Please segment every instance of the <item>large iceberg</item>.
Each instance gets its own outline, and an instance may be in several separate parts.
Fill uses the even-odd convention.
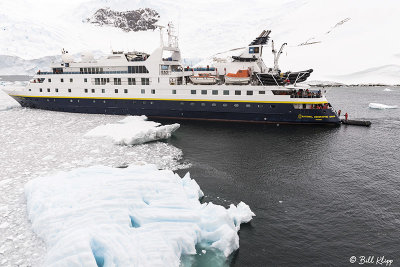
[[[99,166],[78,169],[32,180],[26,184],[25,189],[29,217],[34,230],[47,244],[47,254],[44,262],[46,266],[179,266],[182,255],[196,254],[196,244],[202,244],[220,250],[226,257],[239,247],[238,231],[241,223],[249,222],[254,214],[247,205],[242,202],[237,205],[231,205],[228,209],[212,203],[199,203],[203,193],[197,183],[188,174],[182,178],[168,170],[158,170],[155,165],[134,165],[123,169]]]
[[[119,123],[111,124],[101,125],[91,130],[84,135],[87,137],[108,137],[112,139],[115,144],[126,145],[132,145],[141,144],[152,141],[169,138],[172,134],[175,131],[181,126],[177,123],[170,125],[165,125],[161,126],[161,124],[153,121],[148,121],[146,116],[142,116],[129,116],[118,122]]]

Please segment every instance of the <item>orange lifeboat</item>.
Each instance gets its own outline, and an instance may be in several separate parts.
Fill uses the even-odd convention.
[[[250,74],[249,70],[238,70],[236,74],[233,73],[229,73],[225,75],[225,83],[228,84],[248,84],[250,81]]]

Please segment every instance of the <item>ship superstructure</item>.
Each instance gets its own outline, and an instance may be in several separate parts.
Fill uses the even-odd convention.
[[[4,90],[24,107],[69,112],[112,114],[145,115],[152,118],[188,119],[272,123],[281,123],[336,124],[340,122],[335,112],[322,92],[303,85],[289,84],[285,86],[263,84],[260,76],[268,70],[261,58],[263,45],[268,37],[265,32],[247,47],[242,55],[229,64],[225,63],[225,67],[189,68],[182,65],[178,40],[173,31],[173,25],[168,24],[168,42],[164,44],[162,33],[163,29],[160,26],[160,46],[151,54],[140,52],[122,52],[116,51],[102,59],[95,59],[89,54],[84,54],[78,63],[67,52],[63,50],[62,63],[52,65],[50,72],[38,72],[26,87]],[[223,82],[228,70],[240,74],[239,69],[248,72],[251,77],[248,83],[241,80],[239,84]],[[211,77],[216,81],[196,84],[196,79]]]

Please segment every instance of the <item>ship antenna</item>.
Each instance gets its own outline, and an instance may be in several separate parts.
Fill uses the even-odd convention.
[[[160,46],[162,47],[164,46],[163,39],[163,28],[165,28],[165,26],[157,25],[153,25],[156,27],[160,30]]]

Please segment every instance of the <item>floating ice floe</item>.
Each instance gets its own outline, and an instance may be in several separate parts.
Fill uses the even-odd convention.
[[[397,105],[393,105],[393,106],[377,103],[370,103],[369,106],[369,108],[376,109],[395,109],[399,107]]]
[[[16,107],[20,107],[19,103],[6,94],[1,88],[1,85],[0,87],[0,111],[3,111],[11,109]]]
[[[99,126],[91,130],[84,135],[87,137],[107,137],[112,138],[115,144],[126,145],[132,145],[141,144],[157,140],[166,139],[170,137],[180,126],[180,125],[176,123],[171,125],[165,125],[161,126],[161,124],[153,121],[148,121],[146,116],[129,116],[115,124],[108,124]]]
[[[249,222],[255,215],[245,203],[241,202],[237,206],[231,205],[228,209],[212,203],[201,204],[199,200],[203,193],[198,185],[188,174],[182,178],[170,171],[157,169],[155,165],[134,166],[122,169],[100,166],[76,169],[68,172],[61,172],[52,176],[37,178],[27,183],[25,189],[28,212],[34,230],[47,244],[47,254],[44,260],[44,266],[179,266],[181,255],[196,255],[196,244],[206,244],[223,252],[226,257],[239,247],[239,238],[237,232],[240,228],[240,224]]]
[[[393,91],[393,90],[389,88],[386,88],[382,91],[389,92]]]

